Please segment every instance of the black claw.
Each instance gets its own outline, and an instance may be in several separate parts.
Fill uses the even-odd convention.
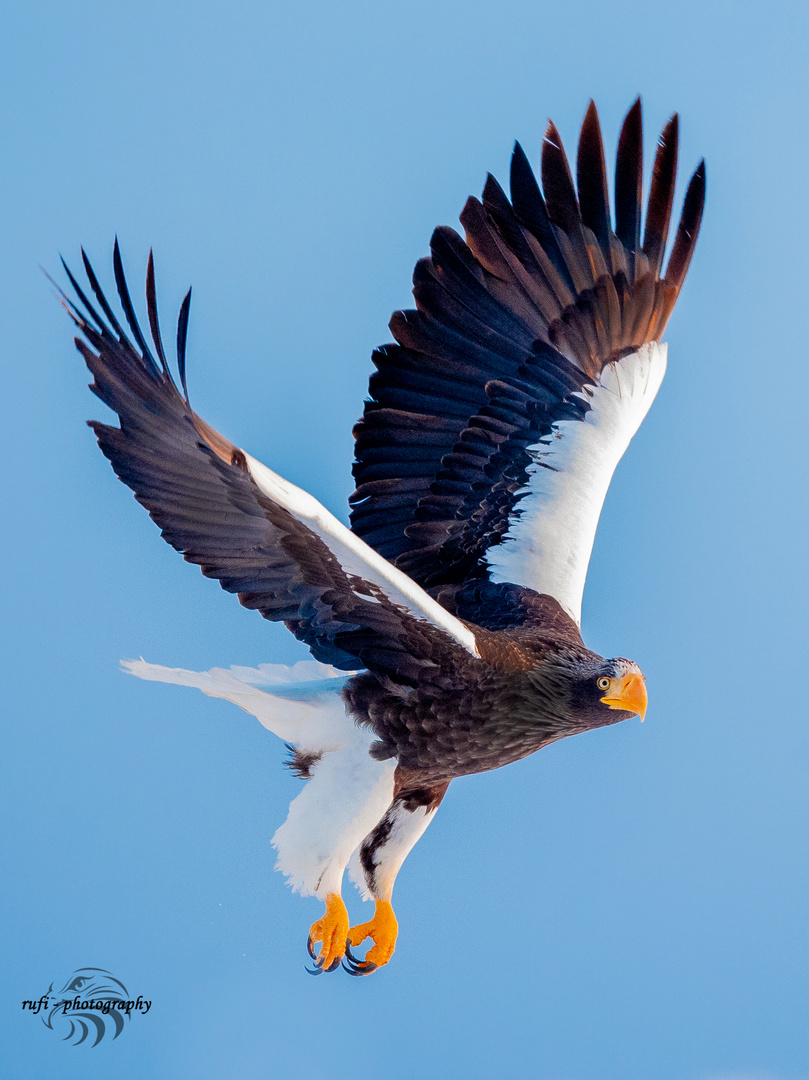
[[[311,969],[307,967],[304,968],[310,975],[319,975],[335,971],[340,965],[342,961],[342,958],[338,957],[331,963],[329,967],[325,968],[321,965],[319,959],[315,961],[315,967]]]
[[[363,976],[368,975],[376,971],[379,965],[356,957],[351,951],[348,941],[346,944],[346,954],[342,961],[342,966],[347,973],[353,976]]]
[[[314,970],[305,966],[305,970],[312,975],[319,975],[325,972],[331,972],[337,969],[342,961],[339,957],[333,961],[328,968],[323,968],[323,955],[319,955],[314,952],[311,933],[307,939],[307,951],[315,964]]]
[[[346,963],[344,958],[342,963],[343,969],[350,975],[356,977],[366,976],[377,970],[377,964],[361,962],[361,964],[353,965]]]
[[[361,973],[349,962],[344,957],[342,963],[343,968],[349,975],[356,976]]]
[[[349,940],[346,943],[346,956],[351,964],[358,965],[364,963],[362,959],[356,956],[352,953]]]

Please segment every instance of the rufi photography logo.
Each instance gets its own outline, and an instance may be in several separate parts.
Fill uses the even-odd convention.
[[[60,1035],[63,1041],[76,1045],[83,1043],[96,1047],[107,1034],[114,1040],[119,1036],[134,1014],[144,1015],[149,1012],[152,1002],[139,996],[133,999],[122,982],[104,969],[86,967],[73,971],[60,990],[54,991],[54,982],[38,1000],[23,1000],[22,1008],[41,1018],[46,1027]]]

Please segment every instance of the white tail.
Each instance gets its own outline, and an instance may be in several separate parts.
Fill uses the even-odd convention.
[[[142,659],[122,662],[123,670],[142,679],[198,688],[208,696],[230,700],[286,742],[317,757],[310,767],[311,778],[292,803],[286,821],[277,831],[272,841],[278,852],[277,866],[294,890],[306,895],[324,896],[340,891],[342,876],[352,854],[385,814],[392,801],[395,760],[377,762],[367,752],[377,736],[370,729],[357,726],[345,710],[341,691],[350,674],[310,659],[291,666],[265,664],[257,668],[235,667],[199,672],[151,664]]]

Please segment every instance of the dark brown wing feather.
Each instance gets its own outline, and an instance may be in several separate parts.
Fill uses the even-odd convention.
[[[85,256],[85,264],[91,289],[104,316],[100,315],[68,270],[82,308],[64,300],[83,336],[75,341],[93,376],[92,391],[119,415],[120,427],[90,421],[102,450],[116,472],[161,529],[163,537],[190,562],[269,620],[282,620],[309,647],[317,659],[347,669],[367,668],[400,682],[416,684],[425,667],[458,664],[462,651],[448,636],[389,601],[382,589],[345,569],[321,537],[259,489],[246,468],[245,455],[198,416],[171,377],[159,328],[152,257],[147,268],[147,311],[157,362],[136,319],[116,241],[113,262],[118,293],[136,348],[117,320]],[[182,384],[185,389],[185,343],[189,304],[186,296],[178,323],[178,354]]]
[[[487,579],[486,550],[500,541],[514,517],[532,463],[529,448],[551,435],[554,423],[586,416],[586,387],[596,381],[607,363],[662,335],[685,276],[699,230],[705,191],[704,163],[692,177],[666,275],[661,271],[671,216],[676,169],[678,129],[676,116],[665,127],[657,152],[642,247],[642,119],[639,99],[628,112],[619,139],[615,177],[615,232],[611,223],[603,144],[596,106],[588,107],[577,151],[577,194],[558,131],[549,124],[542,149],[543,194],[519,143],[512,156],[510,201],[492,176],[487,179],[482,200],[469,199],[462,213],[465,241],[447,227],[434,231],[430,257],[419,261],[414,276],[415,311],[397,312],[390,323],[396,343],[378,350],[363,418],[356,428],[352,528],[378,551],[432,591]],[[461,592],[456,598],[459,614],[464,610]]]
[[[616,224],[615,231],[617,239],[631,257],[639,247],[642,207],[642,182],[643,160],[642,117],[641,102],[639,97],[628,112],[620,134],[616,159],[615,182],[615,212]]]
[[[659,140],[653,170],[645,228],[643,250],[653,273],[658,276],[661,268],[668,234],[673,204],[678,154],[679,119],[676,113],[665,126]]]
[[[607,268],[612,271],[611,223],[605,159],[600,125],[595,103],[591,101],[582,127],[577,156],[577,185],[582,224],[592,231],[599,243]]]

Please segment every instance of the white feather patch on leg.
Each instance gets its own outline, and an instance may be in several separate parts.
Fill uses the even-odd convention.
[[[372,830],[364,839],[362,844],[354,853],[349,864],[349,876],[365,900],[383,900],[390,901],[395,880],[407,856],[429,826],[438,808],[421,806],[409,811],[402,803],[398,801],[389,807],[383,817],[379,819],[379,827],[385,833],[378,843]]]
[[[355,739],[339,749],[328,752],[312,767],[312,777],[291,805],[287,819],[274,835],[273,843],[278,852],[277,869],[284,873],[293,889],[304,895],[326,896],[340,891],[343,874],[353,852],[383,816],[393,797],[395,760],[377,761],[369,756],[368,749],[376,737],[373,732],[357,729]]]

